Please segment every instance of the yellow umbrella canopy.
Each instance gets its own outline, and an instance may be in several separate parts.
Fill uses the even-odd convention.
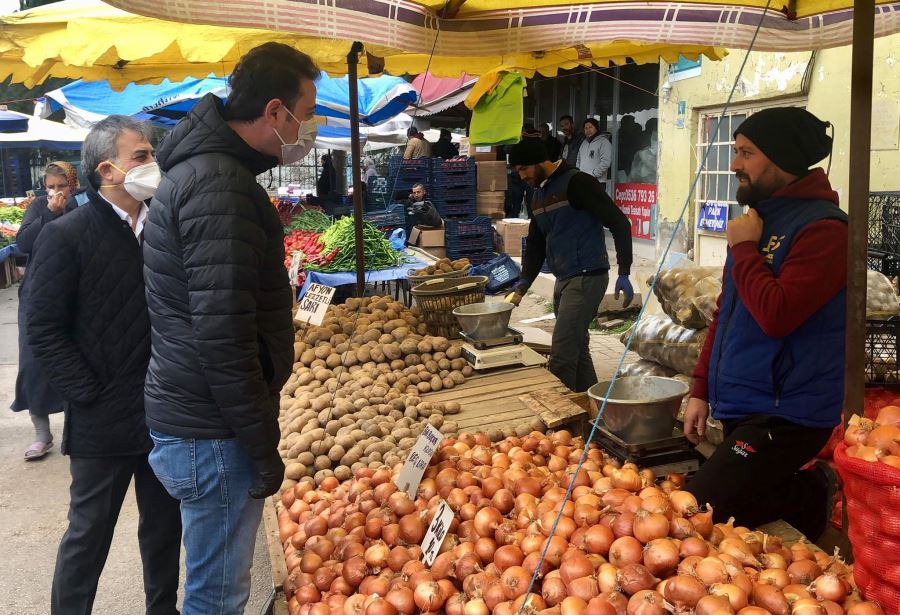
[[[477,76],[498,68],[547,75],[578,66],[674,61],[680,54],[692,59],[702,54],[719,60],[725,47],[747,48],[769,0],[682,0],[678,2],[608,2],[529,0],[352,0],[191,0],[110,0],[68,0],[0,18],[0,75],[31,86],[51,76],[108,80],[117,88],[132,81],[145,82],[229,73],[244,52],[266,41],[281,41],[311,54],[322,68],[333,74],[346,73],[346,55],[354,39],[365,43],[364,70],[396,74],[429,72],[438,76],[457,76],[462,70]],[[785,51],[826,47],[849,43],[852,20],[849,0],[796,0],[796,16],[781,10],[781,0],[771,0],[755,49]],[[900,0],[884,0],[876,10],[876,35],[884,35],[900,30]]]

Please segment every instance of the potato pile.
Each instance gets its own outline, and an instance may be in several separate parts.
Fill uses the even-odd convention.
[[[463,383],[474,371],[461,356],[461,347],[452,345],[446,338],[428,336],[415,308],[409,310],[391,298],[376,296],[349,300],[343,305],[331,306],[322,325],[298,330],[296,335],[294,372],[282,390],[280,424],[282,435],[280,450],[286,464],[286,479],[291,484],[309,475],[318,484],[330,475],[345,481],[360,467],[377,468],[384,464],[393,465],[404,458],[428,422],[447,435],[455,435],[459,428],[443,416],[459,413],[459,403],[429,403],[421,398],[421,394],[452,388]]]
[[[415,270],[414,276],[427,276],[451,273],[468,269],[471,265],[467,258],[458,259],[452,261],[446,258],[442,258],[433,264],[421,269]]]
[[[886,276],[879,272],[867,270],[867,317],[884,318],[897,315],[900,310],[897,295],[891,282]]]
[[[714,314],[717,298],[721,291],[722,270],[718,267],[699,267],[691,265],[682,267],[674,267],[660,273],[659,278],[653,290],[663,310],[678,325],[692,329],[702,329],[708,327]],[[651,278],[647,283],[653,283]]]
[[[667,315],[656,315],[644,316],[638,324],[631,349],[643,359],[655,362],[680,374],[691,376],[698,360],[708,329],[696,330],[677,325]],[[625,344],[634,329],[634,326],[620,336],[620,341]]]

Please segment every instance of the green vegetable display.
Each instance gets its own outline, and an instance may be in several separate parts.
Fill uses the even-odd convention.
[[[0,207],[0,223],[4,223],[21,224],[24,218],[25,210],[18,207]]]
[[[324,244],[323,252],[328,253],[337,248],[337,254],[329,263],[323,264],[308,263],[305,269],[330,273],[351,271],[355,270],[355,248],[354,219],[350,217],[345,217],[340,219],[332,225],[322,234],[320,239]],[[395,267],[401,264],[405,259],[402,253],[394,250],[386,238],[384,233],[368,222],[363,220],[363,239],[366,270],[374,270]]]
[[[318,210],[305,210],[300,214],[293,218],[285,233],[287,234],[291,231],[299,230],[302,231],[313,231],[319,233],[323,232],[331,226],[332,222],[332,218]]]

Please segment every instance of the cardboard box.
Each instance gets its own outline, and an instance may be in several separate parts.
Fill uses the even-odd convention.
[[[497,150],[495,146],[479,146],[469,145],[468,155],[476,160],[476,162],[483,161],[497,161]]]
[[[528,220],[514,219],[501,219],[496,224],[496,230],[503,240],[504,249],[505,253],[511,256],[522,256],[522,238],[527,236],[530,224]]]
[[[482,192],[487,192],[506,191],[508,183],[507,164],[503,161],[482,161],[476,162],[477,170],[477,191]]]
[[[500,219],[504,217],[505,213],[505,192],[478,192],[476,195],[476,213],[479,215],[487,216],[493,219]]]
[[[444,228],[439,228],[416,225],[410,232],[409,244],[423,248],[444,247]]]

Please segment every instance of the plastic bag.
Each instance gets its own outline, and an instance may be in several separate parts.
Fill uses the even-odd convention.
[[[634,363],[623,366],[619,373],[619,377],[640,376],[650,376],[671,377],[676,374],[675,370],[671,369],[653,361],[643,359]]]
[[[707,330],[694,330],[677,325],[666,315],[651,315],[646,317],[619,337],[623,344],[627,343],[630,335],[635,331],[631,349],[644,359],[650,360],[672,369],[679,374],[692,375],[704,343]]]
[[[888,317],[896,315],[900,312],[900,303],[891,281],[883,274],[877,271],[867,270],[867,302],[866,311],[867,317]]]
[[[389,241],[393,249],[399,251],[404,249],[407,241],[407,237],[405,229],[401,228],[397,228],[390,234]]]
[[[721,290],[721,267],[699,267],[690,265],[674,267],[660,273],[658,280],[654,287],[654,293],[659,301],[664,312],[677,324],[692,329],[702,329],[708,327],[712,319],[716,301]]]

